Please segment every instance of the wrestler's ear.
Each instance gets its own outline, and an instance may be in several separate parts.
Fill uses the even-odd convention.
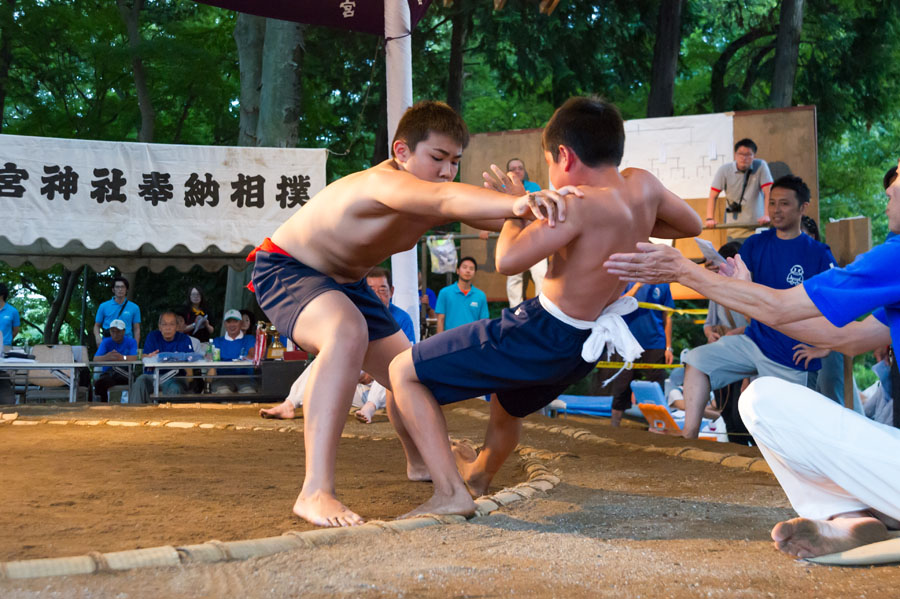
[[[410,149],[405,140],[398,139],[394,141],[392,147],[394,155],[399,161],[404,162],[408,161],[412,153]]]
[[[575,164],[577,160],[577,157],[571,147],[560,145],[558,156],[559,156],[558,163],[564,172],[569,172]]]

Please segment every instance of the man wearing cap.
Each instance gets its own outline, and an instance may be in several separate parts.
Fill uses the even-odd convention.
[[[126,325],[122,319],[115,319],[110,322],[109,328],[110,336],[102,339],[94,358],[96,361],[107,362],[126,362],[136,360],[137,350],[137,343],[134,338],[125,335]],[[113,366],[103,368],[103,372],[93,384],[97,401],[108,402],[108,390],[111,386],[128,384],[128,376]]]
[[[237,309],[230,309],[224,315],[225,334],[212,340],[213,346],[219,349],[221,361],[232,361],[244,359],[252,355],[255,344],[255,338],[244,334],[240,329],[242,321],[242,315]],[[246,393],[256,393],[256,385],[249,379],[239,378],[213,380],[211,387],[212,393],[227,393],[231,392]],[[250,376],[253,372],[251,368],[246,369],[227,369],[224,374]],[[209,374],[215,375],[215,371],[211,370]]]

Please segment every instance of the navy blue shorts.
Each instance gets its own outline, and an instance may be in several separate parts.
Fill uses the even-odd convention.
[[[367,284],[365,278],[355,283],[341,284],[330,277],[300,262],[288,255],[260,250],[256,252],[252,281],[260,308],[282,334],[291,335],[297,318],[306,305],[316,297],[330,290],[340,291],[348,297],[364,316],[368,327],[369,341],[385,338],[399,331],[400,327],[382,302]]]
[[[546,406],[570,385],[584,378],[593,370],[595,363],[585,362],[581,357],[582,345],[590,334],[590,330],[579,330],[562,322],[545,311],[536,297],[519,305],[515,310],[505,309],[498,320],[481,320],[451,329],[424,340],[411,348],[418,379],[430,389],[438,403],[443,405],[490,393],[497,393],[501,405],[512,416],[523,417]]]

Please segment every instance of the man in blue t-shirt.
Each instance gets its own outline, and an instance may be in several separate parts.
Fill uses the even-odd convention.
[[[115,363],[135,361],[137,357],[137,344],[133,337],[125,336],[126,324],[120,319],[115,319],[110,324],[109,330],[110,336],[103,339],[94,357],[95,361],[112,363],[111,367],[103,367],[102,373],[93,384],[97,401],[108,402],[108,388],[117,385],[127,385],[129,381],[128,372],[115,368]]]
[[[756,376],[774,376],[805,386],[807,379],[807,370],[819,370],[820,363],[818,359],[798,364],[794,363],[794,348],[798,341],[754,320],[745,330],[736,329],[715,342],[691,350],[685,358],[684,395],[686,414],[683,435],[688,438],[697,438],[704,409],[710,392],[745,378]],[[769,214],[773,228],[748,238],[738,253],[752,274],[754,282],[776,289],[787,289],[801,284],[807,279],[832,267],[835,261],[828,247],[801,232],[801,219],[809,204],[810,190],[800,178],[788,175],[775,182],[770,193]]]
[[[99,347],[104,336],[104,331],[108,331],[112,320],[122,320],[126,325],[125,335],[135,338],[136,344],[140,344],[140,330],[141,316],[140,309],[135,303],[128,300],[127,295],[129,288],[129,282],[125,277],[117,276],[113,282],[113,298],[101,304],[98,309],[93,330],[95,338]]]
[[[846,409],[810,389],[766,376],[752,383],[741,397],[740,413],[799,517],[776,524],[771,533],[777,548],[793,556],[806,558],[839,552],[887,539],[889,530],[900,530],[900,431]],[[900,253],[900,237],[894,237],[859,256],[848,267],[831,269],[788,289],[777,290],[749,282],[749,273],[739,259],[734,265],[734,279],[725,279],[697,266],[668,246],[639,245],[639,253],[613,255],[605,264],[608,271],[625,279],[652,283],[677,280],[719,303],[770,325],[787,335],[815,346],[855,356],[892,343],[895,349],[900,345],[900,277],[896,276]],[[884,179],[889,200],[886,211],[891,232],[900,234],[900,179],[894,166]]]
[[[255,336],[246,335],[241,331],[242,315],[239,310],[232,309],[225,312],[223,319],[225,330],[224,334],[212,340],[212,344],[220,350],[220,360],[227,362],[248,359],[252,359],[255,346]],[[258,386],[249,378],[219,378],[212,381],[211,388],[212,393],[230,393],[234,392],[247,394],[256,392]],[[248,377],[253,374],[252,368],[242,369],[230,369],[223,369],[221,374]],[[214,376],[216,372],[212,370],[206,374]]]
[[[669,364],[673,362],[671,313],[645,308],[640,308],[623,317],[633,335],[644,350],[641,356],[634,363],[659,364]],[[618,427],[625,411],[631,407],[631,393],[630,384],[632,380],[646,380],[656,382],[662,387],[668,374],[663,369],[628,369],[621,371],[608,385],[603,384],[618,372],[619,368],[604,368],[595,370],[592,376],[591,387],[591,395],[612,395],[611,426]],[[626,288],[624,295],[635,297],[638,302],[656,304],[674,309],[674,301],[672,297],[669,284],[649,285],[634,282]],[[613,354],[609,360],[614,362],[622,361],[621,355]]]
[[[437,333],[446,330],[489,317],[486,294],[471,284],[477,271],[477,264],[474,258],[468,256],[461,259],[457,268],[458,279],[456,283],[440,290],[435,311],[437,315]]]
[[[158,330],[150,332],[145,341],[143,351],[143,358],[153,357],[161,353],[193,353],[193,346],[189,337],[183,333],[177,332],[177,326],[176,315],[174,311],[165,311],[160,315],[158,323]],[[153,380],[152,369],[145,368],[145,372],[135,381],[129,403],[149,403],[153,388]],[[176,376],[160,383],[160,394],[165,395],[178,395],[184,393],[186,388],[185,382],[177,378],[188,373],[181,369]],[[161,369],[161,374],[167,370]]]
[[[18,333],[20,328],[20,315],[16,308],[7,303],[8,293],[8,288],[6,284],[0,282],[0,349],[5,345],[12,345],[15,337]]]

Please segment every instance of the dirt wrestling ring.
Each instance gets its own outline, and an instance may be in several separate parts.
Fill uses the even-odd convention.
[[[399,545],[424,528],[463,538],[466,530],[507,521],[510,510],[557,518],[562,503],[578,526],[559,520],[580,535],[606,527],[603,538],[669,539],[670,546],[695,542],[691,533],[666,529],[665,518],[690,514],[734,540],[753,538],[778,565],[793,561],[773,552],[765,537],[773,522],[792,515],[770,471],[755,449],[708,442],[687,443],[632,429],[613,430],[594,420],[528,418],[518,452],[497,475],[490,495],[478,500],[478,511],[472,519],[428,516],[406,520],[394,519],[429,498],[432,485],[407,481],[402,451],[385,417],[368,426],[349,418],[339,451],[337,478],[340,497],[369,521],[366,525],[345,529],[316,529],[289,514],[302,478],[303,450],[302,421],[259,420],[256,406],[201,405],[121,406],[19,405],[17,417],[5,410],[0,431],[5,451],[0,499],[6,509],[0,512],[0,584],[25,583],[31,578],[147,571],[249,560],[301,551],[308,555],[324,551]],[[487,415],[485,402],[471,401],[445,412],[453,436],[481,440]],[[698,475],[715,485],[715,476],[735,483],[719,487],[715,504],[690,499]],[[625,466],[640,463],[654,470],[648,477]],[[738,508],[713,517],[718,507],[733,504]],[[602,522],[594,511],[590,497],[603,509]],[[647,485],[657,479],[664,492]]]

